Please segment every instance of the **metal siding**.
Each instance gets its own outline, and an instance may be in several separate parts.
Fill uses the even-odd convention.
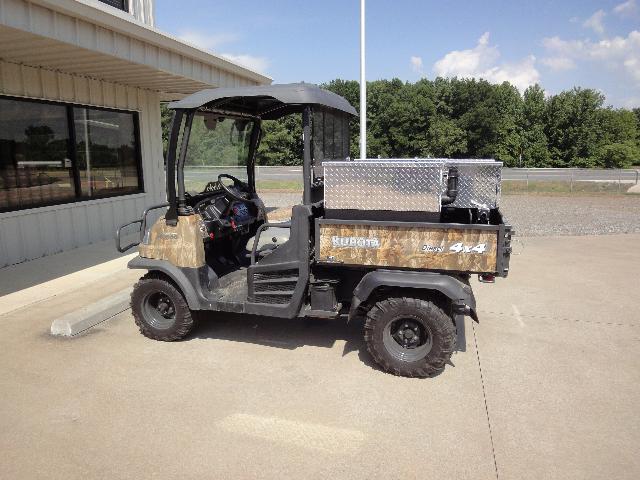
[[[54,35],[55,27],[53,23],[48,20],[50,16],[47,9],[43,7],[36,4],[31,4],[31,25],[34,30],[40,32],[44,35]]]
[[[20,236],[20,240],[23,244],[25,251],[25,255],[26,259],[32,259],[44,255],[44,251],[40,256],[36,253],[42,249],[40,249],[39,234],[39,224],[36,218],[32,215],[27,215],[27,221],[22,221],[18,223],[18,231]]]
[[[89,231],[89,227],[84,206],[79,206],[70,210],[72,221],[70,225],[73,231],[74,239],[74,247],[82,245],[86,245],[90,243]]]
[[[58,240],[61,250],[67,250],[73,248],[74,245],[73,240],[73,226],[71,210],[67,209],[58,210],[56,225]]]
[[[114,30],[81,17],[76,17],[69,11],[56,9],[22,0],[0,0],[0,41],[19,47],[3,52],[3,59],[17,64],[33,65],[74,74],[79,74],[134,86],[167,92],[192,93],[203,88],[220,85],[214,81],[222,73],[225,77],[225,85],[230,86],[236,83],[262,84],[269,83],[269,78],[244,69],[236,64],[229,65],[226,60],[211,55],[209,59],[204,52],[192,52],[180,42],[168,43],[166,37],[158,37],[159,44],[147,41],[148,32],[142,27],[130,33],[125,30]],[[153,0],[133,0],[129,10],[133,16],[149,25],[153,25]]]
[[[8,239],[7,239],[9,227],[10,226],[6,225],[2,227],[4,228],[0,228],[0,265],[3,265],[7,263],[9,256],[9,252],[8,254],[7,247]]]
[[[0,61],[0,93],[4,94],[115,108],[139,111],[141,154],[145,194],[139,194],[0,214],[0,267],[112,238],[118,225],[140,217],[144,207],[164,201],[164,184],[159,96],[157,92],[45,70]]]
[[[95,231],[99,239],[109,238],[110,235],[114,235],[116,227],[114,223],[114,215],[113,211],[114,209],[112,204],[103,203],[99,205],[97,219],[97,223],[98,229]]]
[[[50,217],[52,217],[42,213],[34,215],[31,219],[31,221],[23,225],[26,228],[23,228],[24,234],[32,240],[31,255],[35,258],[45,255],[48,255],[52,245],[47,246],[47,242],[45,238]]]
[[[4,23],[15,28],[26,29],[29,27],[29,19],[28,4],[19,0],[4,0],[3,5],[3,14],[2,16]]]
[[[15,259],[23,259],[24,255],[23,246],[19,229],[19,222],[18,218],[8,218],[2,222],[0,230],[0,240],[3,244],[1,250],[3,252],[4,258],[0,258],[0,265],[7,265],[15,262]]]
[[[4,94],[138,111],[144,188],[146,193],[128,196],[0,214],[0,267],[112,237],[118,222],[137,219],[145,207],[165,200],[159,99],[162,91],[190,93],[204,87],[265,83],[268,78],[212,64],[202,57],[179,53],[170,47],[148,43],[123,32],[110,30],[74,16],[23,0],[0,0],[0,40],[17,48],[4,52],[7,57],[0,61],[0,93]],[[139,20],[153,26],[153,0],[131,0],[130,13]],[[42,65],[42,68],[27,65]]]

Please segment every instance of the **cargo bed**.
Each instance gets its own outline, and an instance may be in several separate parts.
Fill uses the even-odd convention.
[[[504,277],[508,274],[511,245],[511,226],[502,222],[496,225],[423,222],[406,222],[330,219],[322,218],[316,220],[316,260],[318,264],[373,267],[406,268],[422,270],[450,271],[464,273],[491,274]]]

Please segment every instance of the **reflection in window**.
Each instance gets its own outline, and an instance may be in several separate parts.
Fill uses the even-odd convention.
[[[243,181],[247,181],[247,167],[251,135],[254,125],[253,121],[241,119],[225,118],[220,116],[202,115],[196,114],[193,119],[189,139],[189,143],[185,160],[185,190],[195,193],[201,192],[210,181],[215,181],[220,173],[230,174]]]
[[[142,191],[141,173],[139,163],[139,144],[136,114],[38,101],[0,97],[0,211],[17,210],[93,198],[128,194]]]
[[[138,175],[136,145],[134,119],[133,114],[76,107],[74,113],[76,140],[77,163],[79,172],[81,197],[102,197],[134,192],[138,190]]]
[[[75,192],[72,163],[69,157],[69,132],[66,107],[62,106],[0,98],[0,210],[14,210],[41,205],[67,201],[75,197]]]

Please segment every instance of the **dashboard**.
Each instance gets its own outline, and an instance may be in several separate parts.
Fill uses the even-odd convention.
[[[241,201],[229,199],[227,195],[221,189],[215,190],[211,185],[218,182],[210,182],[202,193],[191,196],[191,203],[195,211],[201,216],[206,227],[209,238],[214,239],[226,237],[234,233],[248,233],[251,225],[257,221],[258,209],[252,201]]]

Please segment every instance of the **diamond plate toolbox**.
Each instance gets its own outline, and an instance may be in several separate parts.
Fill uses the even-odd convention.
[[[332,209],[381,210],[404,211],[421,211],[436,212],[440,211],[440,196],[442,192],[443,176],[443,162],[413,160],[361,160],[359,161],[340,161],[324,162],[325,208]]]
[[[494,160],[477,159],[454,160],[448,159],[444,161],[445,173],[450,166],[457,166],[459,173],[459,179],[458,194],[454,203],[449,206],[461,208],[498,208],[501,190],[501,178],[502,162],[498,162]],[[446,180],[443,187],[446,188]]]
[[[457,166],[459,173],[459,185],[457,199],[451,206],[461,208],[475,208],[480,207],[497,208],[499,203],[502,163],[493,160],[477,159],[414,159],[410,160],[394,159],[346,161],[324,162],[325,196],[325,207],[331,209],[414,211],[439,212],[441,207],[440,197],[446,190],[448,167]]]

